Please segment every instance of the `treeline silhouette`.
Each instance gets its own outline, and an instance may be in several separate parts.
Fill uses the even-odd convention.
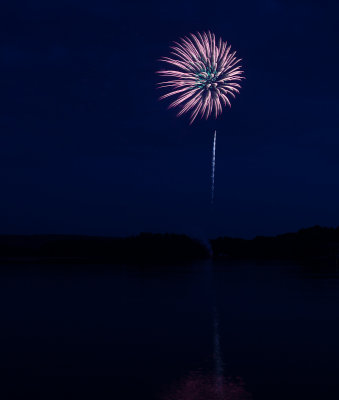
[[[0,262],[27,260],[42,260],[46,262],[92,262],[125,263],[161,262],[162,263],[203,259],[209,257],[209,252],[203,244],[185,235],[171,234],[160,234],[142,233],[136,236],[120,238],[62,235],[33,235],[29,236],[13,235],[0,235]]]
[[[210,240],[210,249],[202,243],[185,235],[140,233],[140,235],[122,238],[64,235],[33,235],[29,236],[15,235],[0,235],[0,262],[31,261],[56,262],[92,262],[115,263],[170,263],[199,260],[209,258],[212,253],[215,258],[225,257],[247,259],[290,259],[309,262],[326,261],[339,263],[339,228],[328,228],[316,226],[308,229],[302,229],[295,233],[288,233],[271,237],[258,236],[251,240],[223,237]]]
[[[295,233],[288,233],[279,235],[272,237],[258,236],[251,240],[238,239],[227,237],[221,237],[211,240],[211,244],[213,251],[214,257],[227,256],[235,258],[260,259],[290,259],[306,261],[337,261],[339,253],[339,228],[330,228],[316,226],[306,229],[302,229]]]

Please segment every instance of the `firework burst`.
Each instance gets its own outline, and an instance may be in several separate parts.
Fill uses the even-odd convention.
[[[222,112],[223,107],[231,106],[230,97],[235,97],[241,87],[239,83],[243,78],[243,72],[239,63],[241,60],[236,57],[236,52],[231,52],[231,46],[224,42],[221,38],[216,42],[215,35],[209,31],[201,33],[192,34],[188,37],[180,39],[180,43],[174,41],[174,46],[171,46],[173,58],[164,57],[159,60],[171,65],[171,69],[156,71],[159,75],[170,79],[164,82],[159,82],[159,87],[168,89],[168,92],[159,98],[164,99],[171,96],[178,96],[169,106],[169,108],[178,107],[181,108],[177,115],[180,116],[185,113],[190,112],[190,123],[191,125],[198,115],[207,119],[213,113],[216,119]]]

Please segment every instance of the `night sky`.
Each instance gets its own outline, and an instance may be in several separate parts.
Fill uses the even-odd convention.
[[[0,133],[0,233],[71,233],[109,235],[129,235],[143,231],[188,233],[193,236],[229,235],[247,237],[280,233],[318,224],[329,226],[339,226],[339,45],[339,1],[288,0],[190,1],[139,1],[33,0],[26,2],[2,1],[0,17],[0,80],[1,84]],[[218,120],[197,121],[191,127],[187,116],[177,118],[175,110],[167,110],[168,102],[160,101],[155,71],[163,66],[156,59],[168,55],[171,42],[188,33],[208,29],[228,41],[241,57],[246,76],[241,93]],[[214,128],[218,129],[215,205],[214,210],[210,209],[210,183],[212,136]]]

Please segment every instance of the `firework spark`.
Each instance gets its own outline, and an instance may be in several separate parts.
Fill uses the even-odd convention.
[[[191,34],[187,37],[180,39],[180,43],[174,42],[175,45],[171,47],[173,58],[164,57],[159,60],[171,65],[171,69],[156,71],[159,75],[171,79],[159,83],[159,87],[168,89],[170,91],[159,98],[162,99],[172,96],[178,96],[169,106],[168,108],[179,107],[178,116],[190,111],[190,125],[200,113],[201,118],[205,117],[207,119],[213,113],[216,119],[222,112],[222,105],[231,107],[230,97],[235,97],[241,87],[238,82],[245,78],[242,77],[243,72],[239,63],[241,60],[236,57],[236,52],[231,52],[231,46],[224,42],[221,38],[216,42],[215,35],[209,31],[204,33]]]

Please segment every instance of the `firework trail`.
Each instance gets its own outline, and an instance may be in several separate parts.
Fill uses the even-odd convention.
[[[215,180],[215,165],[216,147],[216,131],[215,129],[213,143],[212,163],[212,173],[211,178],[212,176],[211,193],[211,205],[213,205],[214,201]]]
[[[168,92],[159,98],[163,99],[173,96],[178,97],[169,106],[168,108],[179,107],[178,116],[190,111],[190,125],[199,114],[207,119],[213,113],[216,119],[222,112],[222,105],[231,107],[230,96],[233,97],[238,93],[241,86],[238,82],[244,79],[243,72],[239,63],[241,60],[236,57],[236,52],[231,52],[231,47],[220,38],[216,41],[215,35],[209,31],[201,33],[190,34],[190,37],[180,38],[180,43],[175,42],[171,49],[172,58],[166,57],[161,58],[160,61],[170,64],[169,69],[157,71],[159,75],[169,79],[158,84],[160,88],[166,88]]]

